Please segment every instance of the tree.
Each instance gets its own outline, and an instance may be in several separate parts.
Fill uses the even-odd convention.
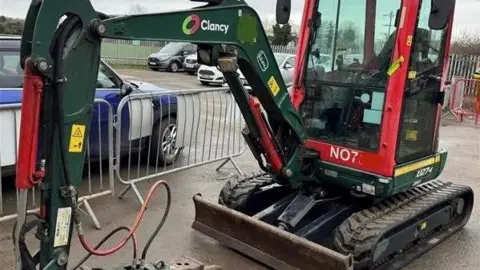
[[[457,54],[461,54],[476,55],[480,54],[480,35],[476,32],[468,32],[464,30],[460,32],[460,33],[453,41],[451,47],[451,53]]]
[[[139,4],[135,4],[133,5],[132,5],[130,10],[130,14],[138,14],[147,13],[147,9],[143,6]]]
[[[351,51],[357,51],[359,47],[357,34],[357,30],[355,26],[353,24],[349,23],[349,24],[345,25],[342,29],[338,36],[339,36],[339,42],[338,47],[348,49]]]
[[[273,36],[272,45],[277,45],[286,46],[289,42],[294,40],[294,38],[291,31],[291,25],[289,24],[279,25],[278,23],[273,26]]]
[[[326,29],[325,31],[323,51],[326,52],[330,52],[332,48],[335,35],[335,27],[332,21],[329,21],[326,25]]]
[[[21,35],[23,31],[24,23],[24,21],[19,19],[9,18],[4,16],[0,16],[0,34],[15,35]]]

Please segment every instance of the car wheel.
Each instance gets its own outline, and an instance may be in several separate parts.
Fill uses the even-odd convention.
[[[161,121],[157,121],[153,128],[151,139],[150,150],[150,161],[151,165],[156,165],[161,166],[166,165],[170,165],[177,160],[182,150],[176,147],[177,132],[176,119],[174,116],[166,116]]]
[[[201,84],[207,86],[209,85],[209,83],[204,81],[201,81]]]
[[[169,67],[169,71],[174,72],[178,72],[180,68],[179,64],[177,63],[179,62],[174,61],[170,63]]]

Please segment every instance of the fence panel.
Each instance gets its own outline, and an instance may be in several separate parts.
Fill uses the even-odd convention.
[[[87,214],[91,218],[97,229],[102,228],[90,205],[89,200],[108,195],[114,195],[114,166],[113,115],[113,110],[111,106],[107,101],[100,99],[96,99],[93,107],[92,122],[87,144],[84,168],[84,182],[79,188],[79,201],[84,207]],[[16,219],[17,215],[16,211],[16,207],[18,200],[18,190],[15,189],[15,166],[17,162],[17,156],[19,136],[21,103],[0,106],[0,222]],[[40,197],[36,188],[32,188],[28,194],[28,212],[33,213],[39,211]],[[109,163],[106,170],[103,166],[105,162]]]
[[[464,122],[464,116],[470,116],[475,118],[475,124],[478,124],[480,115],[480,80],[472,79],[459,78],[453,82],[452,91],[449,109],[452,114],[456,117],[457,121]]]
[[[139,201],[143,204],[143,196],[137,191],[136,183],[171,173],[215,162],[222,162],[216,169],[220,170],[226,163],[231,162],[239,174],[243,174],[233,158],[242,154],[246,148],[241,132],[244,120],[232,95],[224,88],[193,90],[184,91],[143,93],[130,95],[121,100],[117,111],[116,138],[116,177],[127,186],[120,194],[122,198],[129,190],[133,190]]]

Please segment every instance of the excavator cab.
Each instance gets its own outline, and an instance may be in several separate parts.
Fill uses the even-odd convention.
[[[442,76],[448,53],[451,24],[448,16],[444,16],[441,28],[429,22],[441,12],[451,13],[453,6],[429,0],[419,1],[393,0],[387,1],[365,0],[320,0],[311,7],[313,21],[317,21],[310,30],[307,44],[299,54],[303,56],[303,74],[298,73],[295,101],[303,118],[308,137],[307,148],[319,153],[321,161],[344,166],[370,174],[374,174],[394,179],[396,168],[406,163],[438,155],[438,125],[439,107],[443,101]],[[397,187],[394,182],[391,187],[369,186],[369,192],[377,196],[386,196],[396,193]],[[384,194],[379,194],[380,188]]]

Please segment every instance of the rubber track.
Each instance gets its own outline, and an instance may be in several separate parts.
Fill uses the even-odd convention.
[[[275,182],[272,177],[269,173],[261,172],[257,172],[259,173],[254,173],[249,176],[244,176],[244,178],[238,180],[234,179],[230,179],[224,186],[220,194],[219,199],[219,203],[233,209],[242,210],[249,196],[255,191],[265,186],[271,185]]]
[[[373,252],[378,241],[384,235],[391,229],[411,220],[416,216],[420,215],[426,210],[448,200],[452,199],[465,192],[468,192],[468,187],[437,181],[432,181],[407,191],[396,195],[384,200],[369,208],[356,213],[343,222],[334,232],[335,237],[334,240],[335,247],[342,253],[346,254],[350,253],[354,255],[355,265],[355,269],[370,269],[375,268],[389,261],[388,257],[380,262],[372,262]],[[404,252],[414,245],[412,243],[401,252]]]

